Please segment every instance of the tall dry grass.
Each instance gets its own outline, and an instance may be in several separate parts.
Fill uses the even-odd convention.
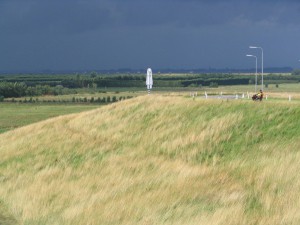
[[[299,196],[300,182],[299,125],[294,119],[300,115],[297,105],[274,105],[270,103],[256,104],[251,102],[206,100],[195,101],[178,97],[164,97],[152,95],[121,102],[87,112],[54,118],[0,135],[0,202],[7,206],[10,216],[23,224],[179,224],[300,224],[300,200]]]

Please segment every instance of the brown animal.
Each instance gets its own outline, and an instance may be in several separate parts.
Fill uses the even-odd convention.
[[[263,93],[261,89],[260,92],[258,94],[254,94],[252,97],[253,102],[254,101],[258,101],[256,100],[262,101],[263,97]]]

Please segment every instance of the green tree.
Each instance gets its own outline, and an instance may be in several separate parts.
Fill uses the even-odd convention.
[[[300,75],[300,69],[296,69],[292,71],[292,75],[298,75],[296,76]]]
[[[90,76],[92,77],[90,78],[94,78],[98,75],[97,74],[94,70],[93,72],[91,72]]]
[[[214,82],[211,82],[209,86],[211,88],[218,88],[218,83]]]

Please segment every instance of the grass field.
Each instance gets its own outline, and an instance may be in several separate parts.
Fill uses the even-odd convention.
[[[239,100],[228,101],[199,99],[195,102],[190,98],[171,96],[150,95],[143,96],[109,105],[90,111],[55,118],[7,132],[0,135],[0,225],[5,221],[16,221],[20,224],[32,225],[49,224],[177,224],[248,224],[274,225],[285,224],[300,224],[300,201],[298,197],[300,188],[300,120],[300,105],[296,103],[264,101],[260,103]]]
[[[200,88],[196,88],[182,89],[182,91],[177,91],[171,92],[173,91],[158,92],[164,94],[169,93],[172,95],[182,95],[189,96],[191,92],[193,93],[197,93],[198,96],[204,96],[205,91],[209,95],[220,95],[221,93],[224,95],[233,95],[237,94],[240,95],[244,94],[246,96],[248,92],[251,97],[255,93],[255,89],[254,85],[236,85],[232,86],[220,86],[217,88],[210,88],[206,87]],[[275,84],[270,84],[267,89],[265,86],[263,90],[265,96],[268,96],[268,100],[288,100],[290,95],[293,100],[300,100],[300,84],[296,83],[292,84],[280,84],[278,89]],[[262,86],[257,86],[257,93],[261,87]]]
[[[144,88],[119,88],[91,89],[84,88],[80,89],[76,89],[78,94],[63,95],[51,96],[43,96],[33,97],[33,100],[39,99],[39,102],[46,101],[65,101],[72,102],[72,98],[81,99],[87,98],[89,101],[93,96],[94,100],[100,98],[107,98],[109,95],[111,99],[114,95],[118,100],[120,96],[121,97],[135,97],[145,95],[147,95],[147,90]],[[255,92],[255,88],[253,84],[251,85],[243,85],[221,86],[217,88],[211,88],[206,86],[200,87],[156,87],[155,85],[151,92],[162,95],[185,96],[189,96],[191,92],[197,92],[198,94],[203,96],[205,92],[215,95],[220,94],[221,92],[225,95],[240,94],[247,94],[247,92],[252,96]],[[264,88],[265,95],[268,95],[269,99],[288,99],[290,94],[294,100],[300,100],[300,83],[291,83],[289,84],[280,84],[277,88],[275,84],[269,84],[269,86]],[[17,102],[21,100],[24,101],[25,99],[29,100],[31,97],[14,98]],[[257,87],[257,93],[261,87],[259,84]],[[11,101],[12,98],[8,98],[5,100]]]
[[[57,104],[53,105],[41,104],[28,104],[6,103],[0,103],[0,133],[26,125],[33,123],[53,117],[66,114],[82,112],[83,111],[97,108],[100,106],[92,105],[63,105]]]

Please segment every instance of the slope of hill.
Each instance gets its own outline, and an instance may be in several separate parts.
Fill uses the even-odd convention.
[[[180,97],[166,97],[151,95],[128,100],[86,112],[58,117],[17,129],[0,135],[0,203],[5,209],[5,217],[0,209],[0,222],[17,220],[21,224],[39,225],[44,224],[197,224],[300,224],[300,172],[300,108],[298,104],[271,103],[267,102],[259,103],[243,101],[193,100]]]

